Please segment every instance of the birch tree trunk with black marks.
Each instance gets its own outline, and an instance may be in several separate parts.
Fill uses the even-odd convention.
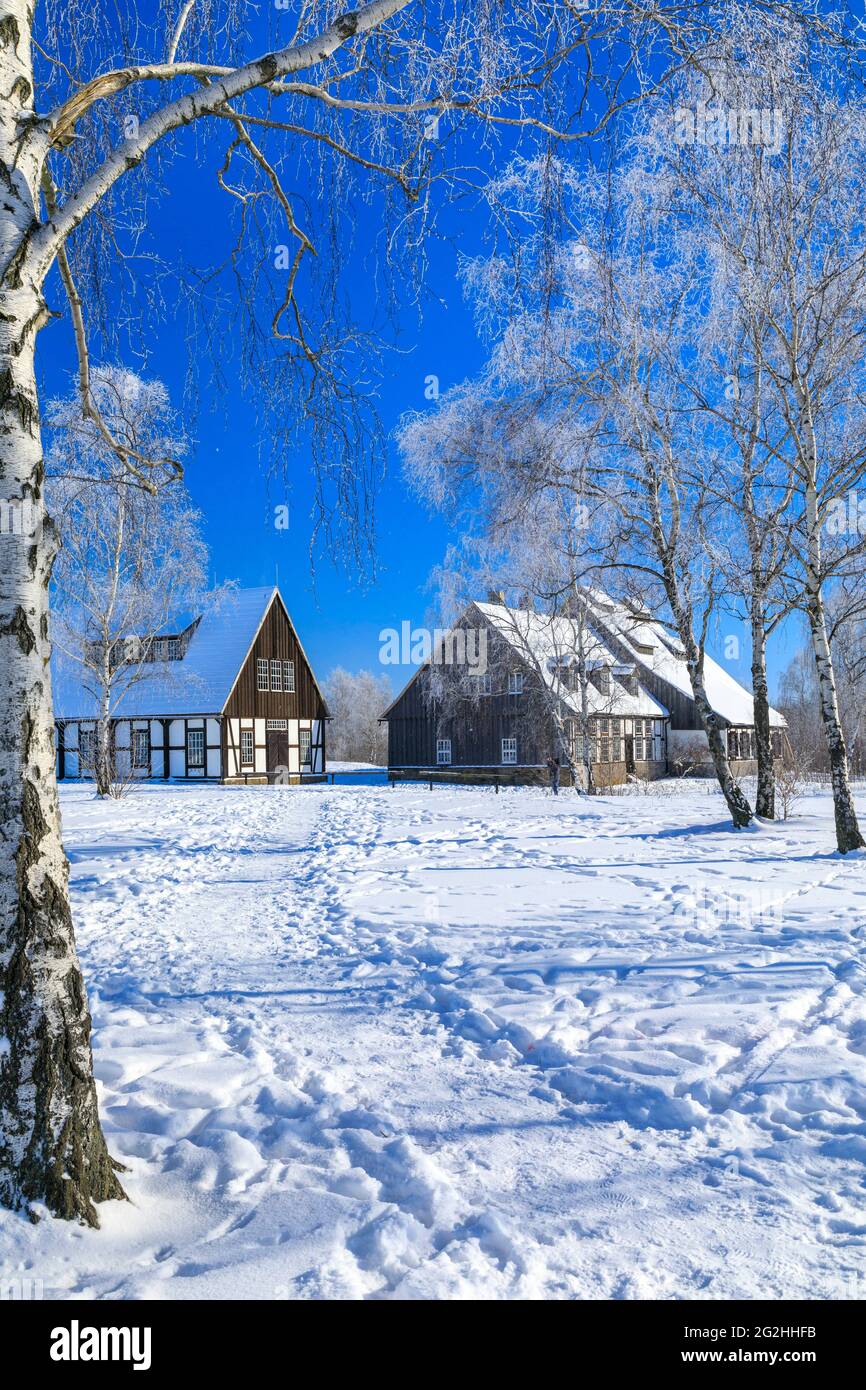
[[[671,511],[670,523],[666,529],[660,501],[658,479],[651,469],[647,471],[646,485],[652,545],[659,563],[664,589],[683,650],[697,713],[706,736],[713,768],[736,829],[745,828],[753,819],[751,807],[731,771],[726,748],[717,716],[707,693],[704,675],[704,651],[695,638],[693,607],[684,596],[677,568],[677,549],[680,543],[682,520],[674,465],[668,460],[665,472]]]
[[[753,694],[755,740],[758,774],[755,811],[758,816],[767,819],[775,818],[775,768],[772,745],[769,696],[766,661],[766,622],[763,600],[753,587],[751,603],[751,629],[752,651],[751,667]]]
[[[839,713],[833,659],[827,630],[822,577],[822,551],[816,483],[816,450],[810,449],[804,490],[806,541],[804,600],[817,676],[820,712],[824,731],[830,768],[837,846],[841,854],[864,847],[865,842],[860,831],[850,786],[847,752]]]
[[[29,0],[5,0],[0,9],[0,264],[6,267],[0,288],[0,495],[19,524],[0,535],[0,1031],[0,1203],[27,1212],[37,1203],[60,1215],[96,1223],[94,1203],[123,1195],[100,1128],[92,1069],[89,1014],[73,934],[56,786],[49,659],[48,588],[54,551],[52,527],[44,509],[42,456],[34,365],[35,338],[46,316],[40,284],[31,277],[21,251],[38,213],[39,163],[20,142],[20,117],[32,104]]]
[[[0,514],[18,519],[0,535],[0,1204],[34,1216],[41,1205],[54,1215],[98,1225],[95,1203],[124,1196],[99,1123],[91,1053],[91,1023],[74,938],[56,784],[50,661],[48,588],[56,546],[44,499],[44,474],[34,362],[36,335],[49,317],[43,297],[44,280],[69,237],[125,173],[139,164],[153,145],[175,130],[223,108],[228,100],[327,58],[348,39],[378,26],[408,0],[377,0],[355,14],[338,17],[313,41],[269,54],[167,104],[144,122],[138,135],[114,149],[61,209],[50,205],[48,218],[41,218],[40,194],[52,141],[62,125],[68,138],[90,101],[122,88],[128,79],[96,79],[93,92],[80,89],[53,122],[34,113],[32,50],[33,0],[0,0],[0,503]]]

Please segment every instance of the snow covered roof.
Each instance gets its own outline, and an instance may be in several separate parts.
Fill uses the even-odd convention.
[[[126,689],[121,672],[115,690],[121,691],[117,699],[114,691],[112,715],[120,718],[221,713],[273,599],[281,597],[276,586],[234,590],[204,613],[181,659],[131,669]],[[82,667],[56,651],[52,663],[55,717],[63,719],[95,717],[97,701],[82,683]]]
[[[691,699],[693,694],[682,645],[663,625],[644,613],[637,613],[624,604],[613,599],[603,591],[596,588],[583,590],[583,595],[594,619],[632,655],[637,663]],[[752,726],[754,722],[753,695],[710,656],[705,654],[704,673],[708,696],[715,712],[732,725]],[[772,727],[782,728],[786,726],[785,718],[771,707],[770,720]]]
[[[581,705],[581,692],[566,689],[560,674],[563,667],[576,665],[581,639],[587,668],[594,672],[607,667],[613,676],[609,694],[602,693],[591,680],[587,683],[588,714],[614,715],[624,717],[667,718],[668,710],[641,685],[639,671],[635,672],[638,682],[635,694],[622,683],[631,673],[607,646],[598,632],[584,624],[566,616],[552,617],[522,608],[512,608],[506,605],[476,602],[473,606],[522,658],[532,664],[552,690],[556,689],[565,704],[579,714]]]

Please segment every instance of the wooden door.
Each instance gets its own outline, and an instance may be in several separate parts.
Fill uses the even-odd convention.
[[[272,775],[280,771],[285,775],[288,771],[289,758],[288,749],[288,732],[280,730],[267,730],[266,738],[267,773]]]

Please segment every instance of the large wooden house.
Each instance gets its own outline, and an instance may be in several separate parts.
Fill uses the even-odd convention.
[[[149,639],[145,653],[135,635],[124,638],[113,688],[110,727],[115,769],[119,778],[212,780],[230,783],[282,781],[293,782],[324,777],[327,707],[279,591],[272,587],[236,591],[211,610],[172,631]],[[59,779],[88,777],[94,761],[97,704],[95,691],[69,670],[57,668],[54,675],[55,695],[57,775]]]
[[[471,604],[455,626],[483,635],[472,647],[485,649],[484,671],[461,670],[433,660],[420,668],[381,717],[388,723],[388,766],[393,777],[531,784],[548,779],[547,758],[558,756],[564,765],[563,783],[570,783],[569,760],[580,780],[584,758],[583,735],[585,702],[593,780],[597,786],[619,784],[634,776],[652,780],[666,774],[668,711],[636,678],[635,665],[620,662],[595,633],[568,617],[549,618],[525,608],[512,608],[499,601]]]
[[[552,617],[505,604],[500,594],[469,606],[456,625],[484,633],[487,656],[485,673],[457,670],[435,659],[420,667],[382,716],[388,726],[388,765],[392,776],[515,783],[544,781],[550,755],[571,761],[580,780],[584,755],[582,728],[586,720],[593,780],[597,787],[620,784],[632,778],[652,780],[677,771],[703,776],[712,772],[707,740],[700,724],[681,646],[665,627],[645,613],[635,613],[598,590],[584,591],[567,616]],[[710,698],[722,726],[735,775],[755,773],[753,696],[709,656],[705,657],[705,677]],[[785,720],[776,710],[770,711],[774,752],[781,757]]]

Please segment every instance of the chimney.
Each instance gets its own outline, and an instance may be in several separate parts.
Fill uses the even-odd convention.
[[[489,590],[487,599],[488,603],[495,604],[504,605],[505,601],[505,596],[504,591]]]

